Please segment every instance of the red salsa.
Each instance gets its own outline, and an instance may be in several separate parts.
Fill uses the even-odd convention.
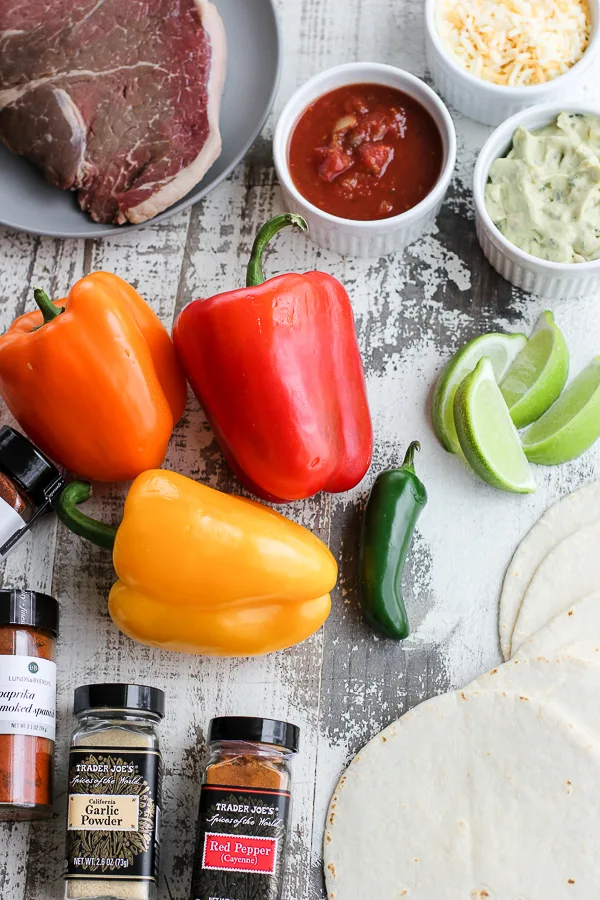
[[[305,111],[295,127],[290,144],[289,163],[292,178],[297,189],[309,202],[332,215],[353,220],[376,220],[396,216],[414,207],[428,195],[440,176],[443,158],[442,137],[430,113],[415,99],[397,89],[375,84],[356,84],[340,88],[319,98]]]

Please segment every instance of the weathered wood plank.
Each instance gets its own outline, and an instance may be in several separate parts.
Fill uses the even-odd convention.
[[[32,308],[32,286],[42,286],[54,296],[64,295],[72,282],[83,274],[83,244],[75,241],[57,241],[18,234],[2,232],[0,236],[0,326],[4,331],[15,317]],[[57,523],[52,516],[37,525],[34,534],[27,537],[1,564],[2,587],[27,587],[50,592],[52,588],[54,557]],[[29,826],[12,824],[3,828],[7,835],[0,837],[0,896],[12,900],[21,900],[25,893],[29,852]],[[1,418],[2,424],[15,424],[3,406]]]
[[[311,900],[322,898],[321,845],[326,809],[332,790],[346,761],[376,732],[421,700],[461,683],[498,662],[497,603],[503,572],[517,543],[551,501],[600,474],[600,447],[570,466],[536,471],[539,487],[534,499],[501,495],[476,482],[458,462],[439,448],[430,425],[431,390],[442,364],[465,340],[488,329],[530,330],[545,304],[537,298],[525,296],[498,277],[483,257],[475,235],[471,190],[472,172],[478,150],[490,130],[455,115],[459,140],[459,164],[450,194],[439,219],[437,232],[410,248],[402,260],[345,261],[323,254],[318,264],[338,273],[353,297],[375,424],[376,446],[372,472],[358,490],[334,500],[331,545],[341,564],[340,591],[332,614],[325,627],[320,732],[313,840]],[[420,526],[405,577],[406,599],[413,627],[411,638],[401,646],[378,639],[363,625],[358,605],[356,574],[360,512],[376,473],[399,463],[406,445],[417,437],[424,447],[417,464],[431,496]],[[404,67],[419,75],[425,75],[422,10],[420,1],[397,3],[378,0],[353,7],[359,19],[359,50],[352,41],[353,17],[347,10],[344,23],[336,23],[336,34],[344,33],[349,58],[375,59]],[[557,314],[576,356],[575,372],[598,352],[587,330],[600,316],[592,298],[584,305],[560,304]],[[322,3],[320,15],[325,20],[328,12]]]
[[[236,711],[252,715],[276,715],[296,722],[302,726],[304,748],[296,768],[296,797],[287,892],[289,897],[306,897],[308,892],[307,844],[304,836],[311,830],[315,775],[322,636],[318,635],[300,647],[260,661],[225,661],[218,666],[230,689],[216,694],[214,703],[208,703],[204,721],[219,712]],[[244,283],[244,269],[257,228],[271,213],[274,203],[274,186],[263,141],[259,141],[246,162],[232,179],[193,209],[176,312],[192,298],[212,294]],[[174,467],[188,472],[190,464],[190,434],[194,443],[198,434],[201,451],[191,462],[193,475],[221,489],[241,492],[240,487],[225,467],[202,414],[193,400],[189,405],[187,419],[173,444]],[[326,496],[286,508],[287,513],[327,540],[330,506]],[[214,673],[214,662],[198,659],[195,663],[199,676],[209,680]],[[182,863],[189,854],[190,842],[179,849]],[[184,797],[191,792],[197,799],[197,785],[184,786]],[[227,219],[223,218],[223,208],[230,210]],[[277,250],[285,250],[285,237]]]

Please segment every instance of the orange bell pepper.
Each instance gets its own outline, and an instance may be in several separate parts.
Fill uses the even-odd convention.
[[[310,531],[258,502],[228,495],[173,472],[157,469],[139,475],[128,492],[122,524],[117,529],[90,518],[78,508],[90,495],[90,485],[74,481],[62,491],[54,507],[63,523],[76,534],[113,552],[113,563],[119,579],[110,591],[109,612],[119,630],[140,643],[168,650],[215,656],[253,656],[289,647],[311,636],[324,623],[331,609],[330,593],[337,580],[337,563],[327,547]]]
[[[187,387],[169,335],[162,323],[134,288],[113,273],[95,272],[75,283],[67,298],[54,305],[42,290],[34,291],[39,309],[18,318],[0,339],[0,391],[12,415],[31,439],[52,459],[74,473],[97,481],[125,481],[162,464],[173,428],[185,410]]]

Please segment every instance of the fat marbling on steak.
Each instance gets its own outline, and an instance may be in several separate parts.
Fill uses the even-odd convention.
[[[214,5],[206,0],[0,0],[0,137],[9,149],[33,161],[58,188],[77,190],[80,205],[98,222],[141,223],[170,206],[196,186],[221,152],[219,113],[226,66],[226,41],[222,21]]]

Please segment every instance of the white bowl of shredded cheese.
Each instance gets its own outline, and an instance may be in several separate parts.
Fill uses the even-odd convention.
[[[560,100],[587,69],[600,50],[600,0],[426,0],[426,44],[428,65],[437,88],[447,101],[466,116],[489,125],[497,125],[519,111],[535,104]]]
[[[477,236],[487,259],[500,275],[519,288],[555,301],[595,293],[600,285],[599,227],[597,214],[600,170],[600,130],[595,122],[586,135],[593,135],[593,145],[587,149],[577,144],[579,127],[584,129],[590,117],[600,122],[600,106],[552,103],[531,107],[511,117],[493,132],[481,150],[474,173],[474,199]],[[515,179],[510,191],[506,186],[509,180]],[[558,131],[560,125],[561,133],[548,135],[548,131]],[[535,140],[548,142],[542,148]],[[501,169],[493,164],[502,162]]]

